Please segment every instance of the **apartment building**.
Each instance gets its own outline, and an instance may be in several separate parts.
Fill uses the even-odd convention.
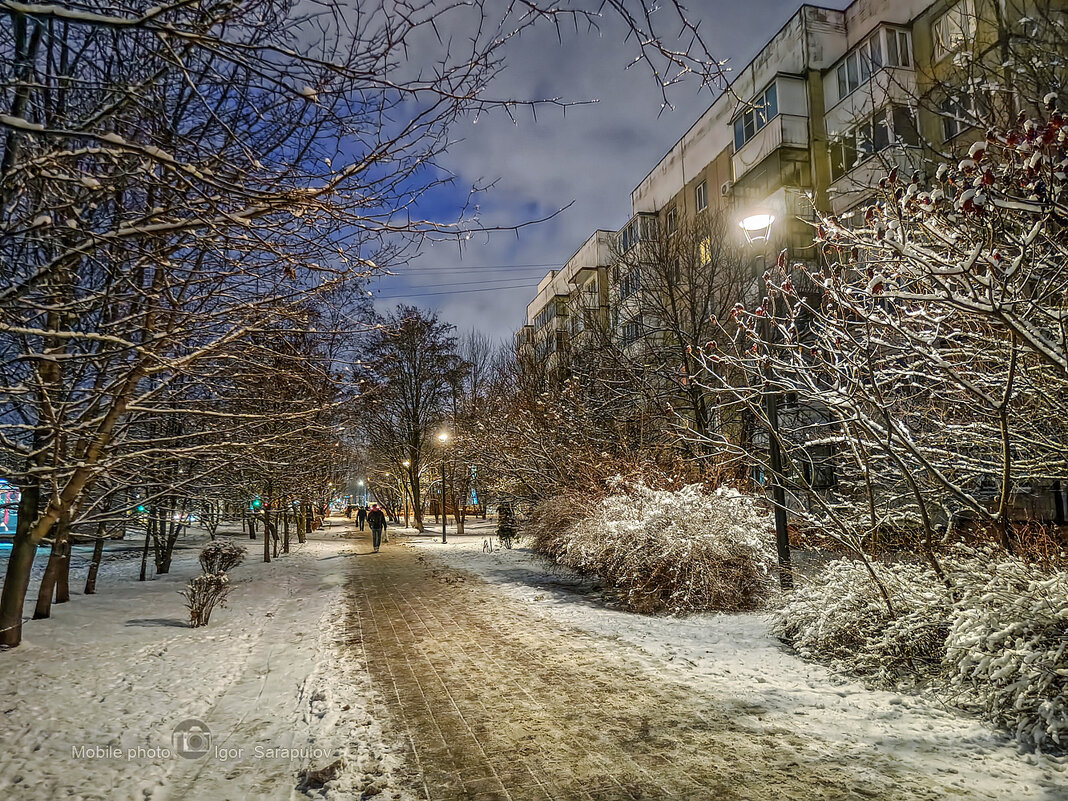
[[[632,217],[619,230],[607,247],[619,256],[640,249],[643,241],[705,214],[723,215],[739,246],[748,246],[759,271],[762,260],[785,249],[793,262],[814,262],[819,258],[812,243],[815,209],[849,220],[852,212],[871,198],[878,181],[895,165],[907,176],[916,171],[931,173],[936,162],[964,149],[979,132],[962,123],[958,97],[937,98],[939,81],[951,71],[955,53],[966,47],[979,52],[994,39],[988,29],[999,15],[1025,15],[1027,0],[857,0],[842,11],[805,3],[770,39],[753,60],[738,72],[726,90],[631,191]],[[628,311],[641,291],[655,291],[655,287],[642,287],[634,271],[615,267],[607,260],[607,305],[617,341],[629,348],[653,328]],[[549,299],[571,297],[572,286],[550,272],[528,310],[528,328],[544,313]],[[755,232],[749,245],[738,224],[745,219],[771,221],[770,227]]]
[[[603,325],[607,319],[609,292],[609,270],[614,260],[616,231],[597,230],[559,270],[551,270],[539,283],[536,296],[527,307],[526,322],[517,335],[517,348],[524,370],[533,376],[538,383],[554,382],[566,377],[568,352],[573,347],[580,347],[594,325]]]

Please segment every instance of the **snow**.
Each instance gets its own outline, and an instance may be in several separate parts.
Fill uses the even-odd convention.
[[[177,552],[169,575],[138,583],[139,557],[103,562],[94,596],[72,592],[72,602],[54,607],[51,620],[27,622],[22,646],[0,655],[0,695],[4,700],[0,737],[7,744],[0,768],[0,796],[6,800],[58,798],[158,801],[169,799],[298,799],[298,772],[344,760],[342,774],[315,797],[349,800],[374,791],[380,799],[405,799],[393,776],[400,763],[399,751],[386,742],[358,640],[348,634],[343,591],[348,576],[346,560],[355,543],[342,537],[347,528],[338,522],[269,564],[262,563],[262,540],[235,539],[250,548],[244,563],[229,572],[233,587],[227,607],[215,609],[208,627],[190,629],[180,589],[199,571],[196,547]],[[172,731],[185,719],[202,719],[211,733],[213,750],[198,760],[173,754]],[[82,588],[85,569],[72,570],[72,590]]]
[[[1007,736],[991,730],[978,720],[939,706],[918,696],[870,690],[817,664],[803,662],[768,634],[768,620],[760,614],[696,615],[684,618],[640,616],[614,609],[596,597],[588,580],[554,569],[525,548],[484,552],[493,527],[476,522],[464,537],[450,533],[447,546],[435,538],[421,538],[413,545],[452,566],[478,575],[511,597],[527,602],[535,614],[607,639],[631,644],[648,668],[721,697],[724,703],[765,710],[759,719],[771,734],[785,726],[814,740],[816,749],[862,760],[875,754],[890,755],[906,775],[971,799],[1012,799],[1020,801],[1068,798],[1068,758],[1029,754],[1018,749]]]

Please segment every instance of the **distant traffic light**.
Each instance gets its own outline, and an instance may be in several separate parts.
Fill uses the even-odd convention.
[[[251,504],[251,508],[255,510],[261,508],[263,504],[261,499],[257,497],[253,500]]]
[[[137,510],[139,513],[143,513],[147,511],[147,509],[145,505],[142,504],[137,507]]]

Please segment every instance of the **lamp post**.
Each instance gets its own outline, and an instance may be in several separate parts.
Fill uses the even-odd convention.
[[[786,508],[785,490],[782,480],[782,456],[780,447],[778,413],[778,395],[769,389],[773,374],[769,358],[765,376],[769,386],[765,394],[765,403],[768,426],[770,479],[773,504],[780,585],[783,590],[791,590],[793,585]],[[745,218],[739,224],[749,245],[761,244],[761,259],[763,265],[766,261],[766,251],[775,217],[766,213],[758,213]],[[772,308],[769,304],[768,312],[764,317],[762,334],[766,344],[770,349],[772,333],[771,320]]]
[[[402,490],[404,509],[405,527],[409,528],[409,515],[408,492],[408,485],[409,484],[402,479]],[[408,482],[411,480],[410,471],[410,461],[407,460],[402,463],[408,474]]]
[[[442,448],[441,473],[441,505],[442,527],[442,543],[447,543],[446,522],[447,518],[446,509],[446,483],[445,462],[446,448],[449,438],[449,434],[443,431],[437,435]]]
[[[363,480],[358,480],[357,485],[359,489],[358,491],[360,496],[360,506],[366,506],[366,493],[365,484]]]

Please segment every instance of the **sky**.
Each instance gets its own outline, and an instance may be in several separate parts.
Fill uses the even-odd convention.
[[[507,66],[492,85],[492,96],[532,98],[558,97],[578,103],[565,110],[542,107],[535,116],[521,111],[514,124],[504,113],[483,115],[452,132],[456,141],[439,163],[455,177],[451,200],[460,204],[471,186],[493,182],[493,188],[479,196],[479,215],[483,224],[507,226],[528,220],[553,216],[548,221],[513,231],[476,235],[461,247],[455,242],[427,242],[411,265],[371,283],[377,311],[384,312],[401,302],[432,309],[462,331],[477,329],[502,342],[524,324],[526,304],[533,299],[538,281],[551,269],[560,267],[597,228],[620,229],[630,217],[630,192],[716,98],[712,90],[699,88],[696,81],[674,87],[669,97],[674,108],[662,108],[663,97],[649,70],[641,64],[628,68],[637,51],[624,38],[623,25],[606,16],[599,32],[573,32],[562,41],[547,27],[523,35],[509,51]],[[688,10],[715,56],[740,71],[802,4],[796,0],[693,0]],[[437,213],[451,201],[438,194],[434,199]],[[820,4],[843,9],[848,0],[832,0]]]

